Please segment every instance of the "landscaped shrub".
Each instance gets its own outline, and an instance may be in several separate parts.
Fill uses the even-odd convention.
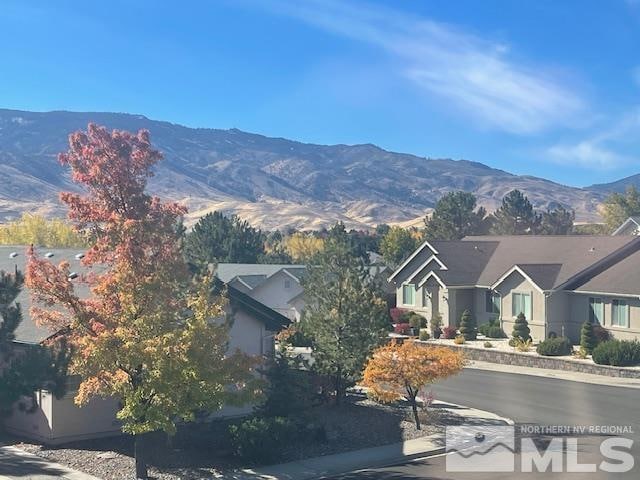
[[[500,326],[500,322],[497,318],[493,318],[489,320],[489,321],[478,326],[478,333],[479,333],[485,336],[488,336],[488,332],[491,327]]]
[[[532,346],[532,341],[530,337],[528,340],[524,340],[519,338],[514,338],[515,342],[514,341],[514,346],[518,351],[523,352],[529,352]]]
[[[424,341],[428,340],[430,337],[430,335],[428,329],[424,328],[421,328],[419,332],[419,340]]]
[[[465,343],[465,339],[463,335],[459,335],[455,337],[454,342],[456,345],[460,345]]]
[[[515,339],[527,340],[531,339],[530,334],[530,330],[525,315],[521,312],[517,317],[514,325],[512,333],[512,337]]]
[[[597,344],[597,339],[596,339],[591,321],[587,321],[583,323],[581,330],[581,335],[580,344],[583,349],[590,355]]]
[[[593,361],[598,364],[617,366],[627,366],[640,365],[640,342],[636,341],[614,340],[610,340],[602,343],[595,347],[592,353]]]
[[[558,337],[556,338],[550,338],[543,341],[538,345],[536,350],[538,354],[545,356],[555,356],[570,355],[572,352],[572,345],[569,339],[564,337]]]
[[[394,326],[394,332],[398,334],[405,335],[409,335],[411,332],[411,326],[407,323],[399,323]]]
[[[426,327],[427,322],[426,318],[419,314],[414,312],[411,312],[411,313],[408,318],[410,318],[408,322],[412,328],[419,329]]]
[[[499,326],[492,326],[487,329],[487,333],[485,335],[486,337],[491,338],[499,339],[500,338],[507,338],[507,336],[503,329]]]
[[[467,341],[474,340],[477,338],[477,332],[476,323],[470,311],[466,309],[461,316],[460,333]]]
[[[493,344],[491,342],[487,341],[485,342],[484,343],[484,347],[487,348],[493,348]]]
[[[455,327],[451,326],[447,326],[443,328],[442,336],[446,339],[451,339],[455,338],[457,334],[457,330]]]
[[[432,318],[430,324],[431,331],[431,335],[436,339],[440,338],[442,334],[442,318],[440,314],[435,314]]]
[[[594,336],[595,336],[598,344],[612,339],[612,335],[611,335],[610,331],[600,325],[595,324],[593,327]]]
[[[400,320],[401,315],[409,311],[399,308],[391,308],[390,311],[390,316],[393,324],[401,323]]]
[[[252,417],[237,424],[229,426],[230,439],[234,454],[249,462],[259,464],[277,461],[284,447],[296,441],[297,426],[292,420],[282,417]]]

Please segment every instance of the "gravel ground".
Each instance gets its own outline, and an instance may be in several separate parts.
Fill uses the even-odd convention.
[[[417,431],[406,406],[383,406],[361,396],[351,395],[346,403],[340,407],[330,406],[317,407],[313,411],[312,423],[324,426],[326,438],[322,441],[300,443],[283,452],[283,462],[393,443],[441,432],[446,424],[460,424],[463,418],[435,408],[421,414],[423,429]],[[149,438],[149,475],[160,480],[197,479],[221,477],[225,471],[233,470],[242,466],[231,454],[226,434],[226,425],[219,421],[214,424],[192,426],[180,429],[176,436],[169,441],[163,434]],[[48,447],[37,444],[13,441],[16,446],[27,451],[106,480],[131,479],[134,468],[132,437],[123,436],[67,444],[59,447]]]

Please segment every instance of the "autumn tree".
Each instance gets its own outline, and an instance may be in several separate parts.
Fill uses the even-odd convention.
[[[347,388],[359,379],[366,360],[373,349],[381,344],[387,337],[389,321],[386,304],[381,286],[370,275],[363,257],[355,256],[347,243],[339,237],[326,240],[324,248],[309,266],[302,283],[305,292],[306,304],[301,321],[303,333],[311,338],[314,362],[312,368],[318,373],[331,379],[337,403],[341,402],[346,393]]]
[[[419,242],[408,229],[395,226],[390,228],[380,241],[380,251],[386,263],[391,266],[397,266],[415,250],[418,246]]]
[[[79,235],[68,222],[61,219],[47,219],[43,216],[26,213],[17,220],[0,225],[0,244],[9,245],[28,245],[32,244],[44,247],[55,248],[80,247],[86,246],[86,240]]]
[[[369,394],[374,398],[383,402],[394,402],[405,398],[411,406],[416,426],[419,431],[421,427],[418,411],[417,397],[424,387],[436,381],[458,373],[463,369],[465,362],[462,353],[443,347],[421,346],[413,341],[407,341],[400,343],[394,341],[384,346],[380,347],[374,351],[366,366],[361,384],[369,390]]]
[[[541,219],[526,196],[520,190],[513,190],[503,197],[501,207],[492,214],[492,233],[499,235],[515,235],[534,234],[538,229]]]
[[[0,417],[11,412],[12,405],[22,397],[33,396],[37,390],[44,389],[51,391],[57,397],[61,396],[64,392],[66,369],[68,361],[67,351],[64,342],[52,340],[46,345],[32,345],[19,347],[14,343],[16,330],[22,321],[22,311],[21,306],[16,300],[23,286],[24,277],[17,269],[12,273],[0,271]]]
[[[477,208],[477,199],[472,193],[461,191],[447,193],[438,201],[432,215],[425,219],[425,238],[436,240],[458,240],[469,235],[478,235],[487,233],[488,227],[487,211],[482,207]]]
[[[604,219],[609,232],[611,232],[620,226],[626,220],[631,216],[635,216],[640,215],[640,193],[635,186],[628,186],[624,194],[616,193],[611,194],[604,202],[601,207],[601,213]]]
[[[135,134],[107,129],[90,124],[87,131],[70,134],[68,152],[59,156],[61,164],[70,167],[72,180],[82,186],[85,194],[63,193],[60,199],[69,207],[69,217],[79,232],[90,233],[92,243],[82,261],[90,273],[85,276],[75,276],[67,262],[55,265],[31,251],[25,280],[32,294],[32,315],[37,322],[56,331],[63,329],[73,348],[71,372],[80,376],[81,382],[75,401],[81,406],[95,396],[117,396],[123,406],[117,414],[126,433],[135,435],[136,478],[147,478],[143,439],[145,433],[162,430],[171,435],[175,430],[175,421],[192,420],[197,410],[213,411],[228,403],[244,402],[252,396],[254,384],[253,359],[238,352],[228,352],[229,322],[225,320],[223,298],[213,296],[210,279],[192,279],[181,246],[180,220],[186,209],[174,203],[165,203],[145,192],[147,181],[162,155],[151,146],[148,132],[142,130]],[[80,296],[74,286],[86,283],[91,291],[89,296]]]
[[[324,240],[313,235],[297,232],[286,238],[284,242],[286,252],[296,262],[306,263],[317,254],[323,250],[324,246]]]
[[[235,215],[227,216],[217,211],[203,216],[186,235],[185,242],[185,251],[188,259],[192,264],[205,269],[208,265],[222,262],[227,263],[257,263],[259,258],[265,253],[264,245],[265,239],[261,231],[253,227]]]

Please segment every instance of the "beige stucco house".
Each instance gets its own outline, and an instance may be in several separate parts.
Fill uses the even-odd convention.
[[[469,308],[479,325],[493,318],[499,319],[506,334],[511,333],[516,315],[522,312],[527,317],[533,338],[539,340],[554,334],[568,336],[577,342],[581,325],[588,318],[608,329],[616,339],[640,339],[640,238],[630,235],[602,236],[524,236],[487,236],[467,237],[459,241],[441,241],[425,242],[388,278],[396,287],[397,307],[423,313],[429,320],[438,312],[443,318],[444,325],[457,325],[464,310]]]
[[[119,406],[118,399],[113,398],[95,399],[81,408],[74,404],[76,381],[70,377],[67,395],[57,399],[50,391],[35,392],[35,405],[29,397],[17,403],[11,416],[5,419],[4,426],[9,432],[49,444],[57,444],[78,440],[118,434],[121,427],[115,416]],[[274,350],[274,335],[291,322],[286,317],[231,286],[218,282],[215,288],[224,289],[228,298],[228,314],[233,315],[233,324],[230,332],[229,345],[230,350],[238,349],[250,355],[263,356],[272,355]],[[35,324],[29,316],[30,299],[28,290],[23,289],[17,300],[22,306],[23,320],[16,332],[15,342],[22,348],[29,348],[42,342],[51,336],[52,332]],[[0,248],[0,270],[12,271],[16,268],[24,272],[26,247],[4,247]],[[72,270],[80,275],[84,270],[81,261],[81,252],[73,249],[56,249],[48,251],[43,249],[39,252],[57,262],[68,261]],[[251,410],[249,406],[243,408],[229,407],[217,412],[215,416],[231,416],[243,414]],[[81,295],[86,287],[79,282],[76,291]]]

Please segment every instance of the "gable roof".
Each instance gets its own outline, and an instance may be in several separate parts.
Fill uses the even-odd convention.
[[[556,263],[554,264],[517,264],[510,269],[495,282],[491,285],[491,289],[497,289],[501,283],[516,271],[541,291],[547,291],[552,289],[562,266],[561,264]]]
[[[257,288],[275,275],[281,272],[289,276],[299,284],[307,268],[303,265],[265,264],[220,263],[216,265],[215,272],[216,277],[226,283],[231,283],[236,280],[245,285],[248,289],[253,290]]]
[[[631,216],[620,225],[611,235],[624,235],[626,231],[630,226],[637,229],[640,228],[640,216]]]
[[[436,255],[448,270],[437,270],[437,276],[448,286],[473,286],[490,287],[516,267],[543,290],[553,290],[575,281],[583,275],[597,273],[598,269],[606,268],[640,248],[640,238],[632,236],[523,236],[484,236],[466,237],[459,241],[431,241],[432,248],[440,252]],[[396,284],[409,278],[416,277],[419,285],[424,276],[416,275],[432,252],[417,249],[406,265],[396,272]]]
[[[573,290],[580,292],[603,293],[630,295],[636,295],[640,296],[640,249],[625,258],[575,286]]]

